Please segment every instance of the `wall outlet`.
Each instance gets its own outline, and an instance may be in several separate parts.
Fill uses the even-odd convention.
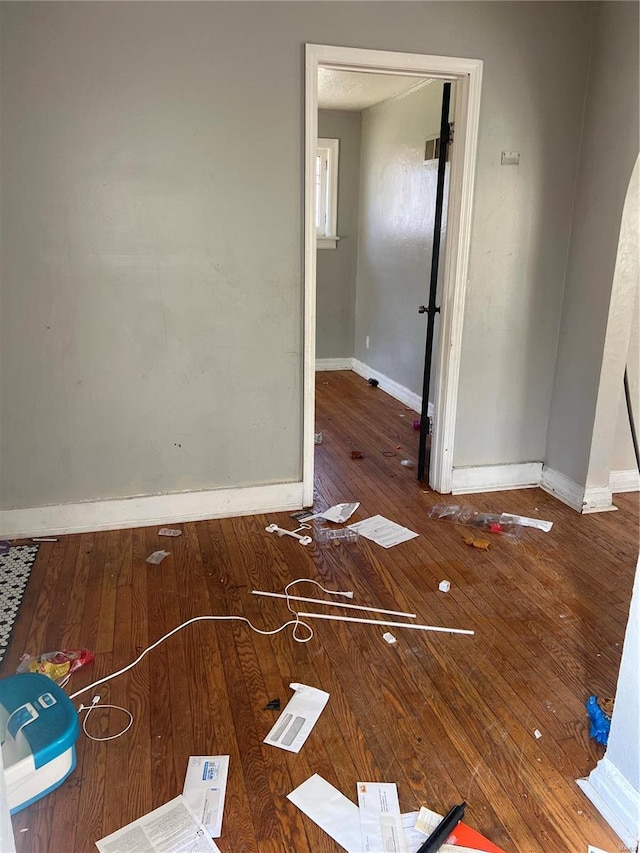
[[[370,345],[370,338],[368,334],[365,338],[365,345],[367,350],[369,349]]]
[[[502,151],[501,154],[501,165],[506,166],[515,166],[519,165],[520,159],[520,152],[512,152]]]

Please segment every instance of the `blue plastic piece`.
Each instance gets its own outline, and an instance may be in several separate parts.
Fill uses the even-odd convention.
[[[9,722],[8,728],[14,736],[20,728],[33,754],[36,769],[42,767],[62,753],[75,745],[79,732],[78,715],[71,701],[64,691],[47,676],[37,673],[24,673],[10,676],[0,680],[0,703],[12,718]]]
[[[590,721],[590,737],[595,740],[600,744],[607,745],[611,722],[598,705],[596,695],[591,695],[585,704]]]

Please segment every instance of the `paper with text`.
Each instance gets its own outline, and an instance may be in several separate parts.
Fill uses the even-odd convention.
[[[289,686],[296,692],[266,737],[263,742],[291,752],[299,752],[329,699],[329,694],[319,689],[301,684],[293,683]]]
[[[404,830],[400,811],[396,783],[357,782],[357,788],[360,817],[360,827],[363,853],[408,853]]]
[[[191,756],[188,763],[183,790],[183,795],[187,804],[214,839],[220,837],[221,831],[228,772],[229,755],[222,756]]]
[[[380,515],[377,515],[351,525],[348,528],[357,532],[362,536],[375,542],[385,548],[389,548],[416,537],[420,535]]]
[[[181,795],[164,805],[95,843],[100,853],[178,853],[220,853],[219,849],[202,824],[198,822]]]

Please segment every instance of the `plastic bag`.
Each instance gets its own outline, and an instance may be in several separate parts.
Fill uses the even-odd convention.
[[[46,675],[58,684],[64,684],[72,673],[93,661],[94,657],[93,653],[85,649],[75,649],[71,650],[48,652],[35,657],[28,654],[22,656],[16,672],[21,673],[32,672]]]
[[[506,535],[517,539],[522,533],[523,525],[507,515],[481,512],[472,506],[465,506],[436,504],[427,515],[431,518],[447,520],[482,530],[488,533]]]

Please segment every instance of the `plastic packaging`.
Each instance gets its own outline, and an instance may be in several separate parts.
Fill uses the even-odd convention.
[[[318,445],[322,444],[323,440],[323,436],[322,432],[319,432],[314,434],[314,445]]]
[[[59,684],[64,684],[73,672],[94,661],[94,654],[85,649],[66,650],[44,653],[38,656],[31,656],[25,653],[21,658],[16,673],[25,673],[30,672],[44,674]]]
[[[586,708],[590,722],[590,737],[597,742],[606,746],[608,742],[608,738],[611,724],[611,720],[607,717],[599,706],[597,697],[591,694],[586,703]]]
[[[456,523],[468,526],[494,534],[506,535],[517,539],[521,534],[523,525],[508,515],[481,512],[472,506],[465,506],[436,504],[427,515],[431,518],[452,521]]]
[[[159,550],[154,552],[147,557],[146,562],[152,564],[156,565],[161,563],[163,559],[171,553],[163,550]]]
[[[358,538],[358,533],[348,528],[333,529],[327,528],[318,528],[316,532],[316,542],[323,544],[337,545],[344,544],[351,544],[357,542]]]

